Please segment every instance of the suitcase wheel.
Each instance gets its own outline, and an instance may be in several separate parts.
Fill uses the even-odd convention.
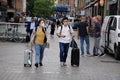
[[[31,67],[33,65],[28,65]]]
[[[71,64],[72,67],[79,67],[79,65],[77,65]]]
[[[32,65],[28,64],[29,65],[25,64],[24,63],[24,67],[29,67],[27,66],[32,67]]]
[[[24,67],[26,67],[26,64],[24,64]]]

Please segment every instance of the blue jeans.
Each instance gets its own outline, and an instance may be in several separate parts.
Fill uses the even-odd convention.
[[[82,51],[81,55],[84,55],[84,39],[86,43],[86,46],[87,54],[90,54],[89,49],[90,44],[89,43],[89,36],[87,36],[81,37],[80,35],[80,41],[81,53]]]
[[[59,42],[60,54],[60,62],[66,62],[68,52],[69,48],[69,43],[63,43]]]
[[[100,41],[101,37],[97,37],[99,38],[94,38],[95,41],[94,41],[93,54],[93,55],[98,54],[98,50],[102,51],[101,50],[100,48],[99,44],[100,46]]]
[[[35,58],[35,63],[39,63],[42,62],[44,54],[44,50],[46,46],[45,42],[43,45],[35,44],[35,49],[36,53]]]

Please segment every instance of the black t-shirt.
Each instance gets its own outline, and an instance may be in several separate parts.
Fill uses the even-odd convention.
[[[79,36],[83,37],[87,35],[88,35],[86,27],[88,27],[88,23],[86,22],[81,22],[78,24],[79,32]]]

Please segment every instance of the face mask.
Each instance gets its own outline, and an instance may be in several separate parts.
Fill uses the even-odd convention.
[[[64,25],[67,26],[68,24],[68,22],[64,22]]]
[[[42,23],[41,26],[44,27],[45,25],[46,24]]]

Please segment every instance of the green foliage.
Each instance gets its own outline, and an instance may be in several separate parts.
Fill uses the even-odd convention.
[[[53,4],[54,6],[54,0],[34,0],[34,8],[33,12],[34,16],[41,17],[50,17],[54,9]]]
[[[26,14],[30,16],[33,16],[33,12],[34,4],[34,0],[27,0],[27,5],[25,6],[27,6],[26,10]]]

